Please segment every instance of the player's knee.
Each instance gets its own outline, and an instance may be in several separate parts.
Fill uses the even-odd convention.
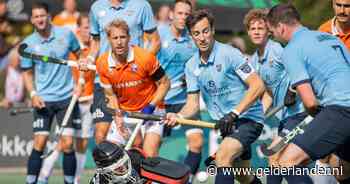
[[[296,160],[294,156],[289,155],[285,154],[286,155],[281,155],[281,156],[278,161],[279,166],[284,167],[290,167],[295,166],[299,164],[297,160]]]
[[[62,138],[60,142],[61,146],[63,152],[70,152],[73,148],[73,138],[71,137],[66,137],[66,136]]]
[[[201,150],[203,145],[203,138],[201,137],[197,137],[195,138],[188,138],[188,142],[189,148],[190,151],[198,153],[202,151]]]
[[[106,139],[106,134],[102,133],[104,132],[96,131],[95,134],[95,140],[96,144],[98,144],[102,142],[102,141]]]
[[[232,153],[232,151],[228,149],[220,147],[216,154],[216,156],[215,161],[218,167],[231,167],[233,162],[232,158],[233,158],[234,153]]]

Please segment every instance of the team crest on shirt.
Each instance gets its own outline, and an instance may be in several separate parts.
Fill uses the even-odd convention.
[[[138,68],[139,67],[135,64],[132,64],[131,67],[131,71],[136,72]]]
[[[217,66],[216,64],[216,68],[217,72],[221,72],[222,70],[222,64],[218,64]]]
[[[132,16],[135,12],[134,10],[129,10],[124,13],[128,16]]]
[[[243,64],[243,65],[239,67],[239,71],[240,69],[243,73],[247,73],[247,74],[251,72],[252,70],[252,68],[248,65],[250,64],[247,63]]]

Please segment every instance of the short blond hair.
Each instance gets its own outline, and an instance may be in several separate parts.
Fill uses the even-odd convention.
[[[112,28],[119,28],[123,30],[127,33],[128,36],[130,36],[129,31],[129,27],[127,23],[123,20],[119,19],[116,19],[114,20],[110,23],[108,25],[105,29],[105,33],[106,32],[108,37],[109,37],[112,30]]]
[[[254,20],[264,20],[262,21],[267,22],[267,19],[268,9],[253,9],[251,10],[245,15],[243,23],[246,29],[248,30],[250,27],[251,22]]]

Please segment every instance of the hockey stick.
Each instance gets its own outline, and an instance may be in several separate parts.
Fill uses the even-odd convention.
[[[182,125],[187,125],[199,127],[206,128],[217,129],[217,128],[214,123],[207,122],[203,121],[195,120],[184,119],[180,118],[176,118],[177,123],[181,124]],[[137,112],[124,112],[127,117],[139,119],[157,121],[161,121],[166,119],[164,118],[166,117],[157,115],[151,114],[145,114]]]
[[[34,54],[35,53],[26,52],[25,50],[28,46],[28,45],[24,43],[20,45],[18,51],[20,56],[34,60],[37,60],[48,63],[52,63],[66,65],[73,67],[79,67],[79,64],[75,61],[69,60],[65,60],[51,57],[42,55]],[[96,70],[96,66],[91,64],[88,64],[87,67],[90,70]]]
[[[67,125],[70,117],[74,109],[75,105],[79,98],[79,95],[73,94],[72,98],[66,111],[60,127],[59,130],[59,131],[56,135],[56,140],[55,138],[56,143],[58,138],[59,139],[62,136],[64,129]],[[83,78],[83,74],[84,73],[80,72],[79,81],[78,80],[78,85],[83,85],[85,82]],[[45,154],[41,156],[42,159],[46,158],[51,155],[54,151],[54,150],[55,149],[51,150]]]
[[[280,105],[272,109],[265,114],[265,119],[267,119],[271,117],[284,108],[285,105],[284,104],[280,104]]]
[[[35,110],[31,107],[13,107],[15,108],[11,108],[9,111],[9,112],[11,116],[15,116],[21,114],[33,112]]]
[[[312,116],[308,116],[301,122],[292,130],[280,140],[277,144],[270,148],[268,148],[268,145],[264,143],[260,145],[261,150],[264,155],[269,156],[270,156],[278,152],[286,146],[292,140],[298,135],[302,134],[304,133],[304,129],[313,119],[313,117]]]

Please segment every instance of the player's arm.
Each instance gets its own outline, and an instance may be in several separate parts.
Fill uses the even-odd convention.
[[[262,80],[257,73],[253,72],[244,80],[245,83],[248,87],[248,89],[245,94],[243,98],[240,102],[235,108],[236,113],[238,113],[238,115],[244,112],[258,99],[259,99],[264,92],[265,91],[265,87],[263,82]]]
[[[23,75],[24,82],[26,89],[26,90],[30,92],[30,97],[32,101],[32,105],[34,108],[38,108],[40,109],[45,107],[45,103],[42,98],[38,96],[35,90],[33,82],[33,70],[32,68],[28,69],[30,68],[24,70],[22,75]]]
[[[265,114],[267,110],[271,107],[273,102],[273,98],[271,90],[270,91],[267,87],[263,94],[261,100],[263,106],[263,110]]]
[[[155,30],[147,31],[144,32],[145,36],[145,37],[150,43],[149,47],[145,49],[148,49],[151,53],[156,55],[160,48],[161,43],[159,34],[158,33],[157,29],[153,29]]]
[[[181,110],[177,113],[180,117],[185,118],[190,118],[197,114],[198,113],[200,109],[199,110],[200,104],[200,96],[199,92],[194,92],[192,93],[188,93],[186,103]]]
[[[161,68],[163,67],[159,67],[154,74],[152,74],[151,78],[156,81],[157,85],[157,89],[155,93],[154,97],[150,103],[150,104],[155,105],[159,104],[163,100],[167,93],[170,87],[170,81],[165,73],[165,71]]]
[[[157,30],[157,24],[155,21],[152,8],[150,4],[147,2],[146,2],[141,11],[141,15],[142,29],[144,33],[145,38],[150,42],[148,47],[147,49],[152,53],[155,55],[156,55],[160,48],[161,43],[160,41],[160,37]]]
[[[309,82],[305,82],[296,86],[296,88],[297,92],[301,99],[304,105],[304,106],[309,113],[310,114],[312,115],[317,113],[319,105],[316,97],[314,93],[311,85]]]

